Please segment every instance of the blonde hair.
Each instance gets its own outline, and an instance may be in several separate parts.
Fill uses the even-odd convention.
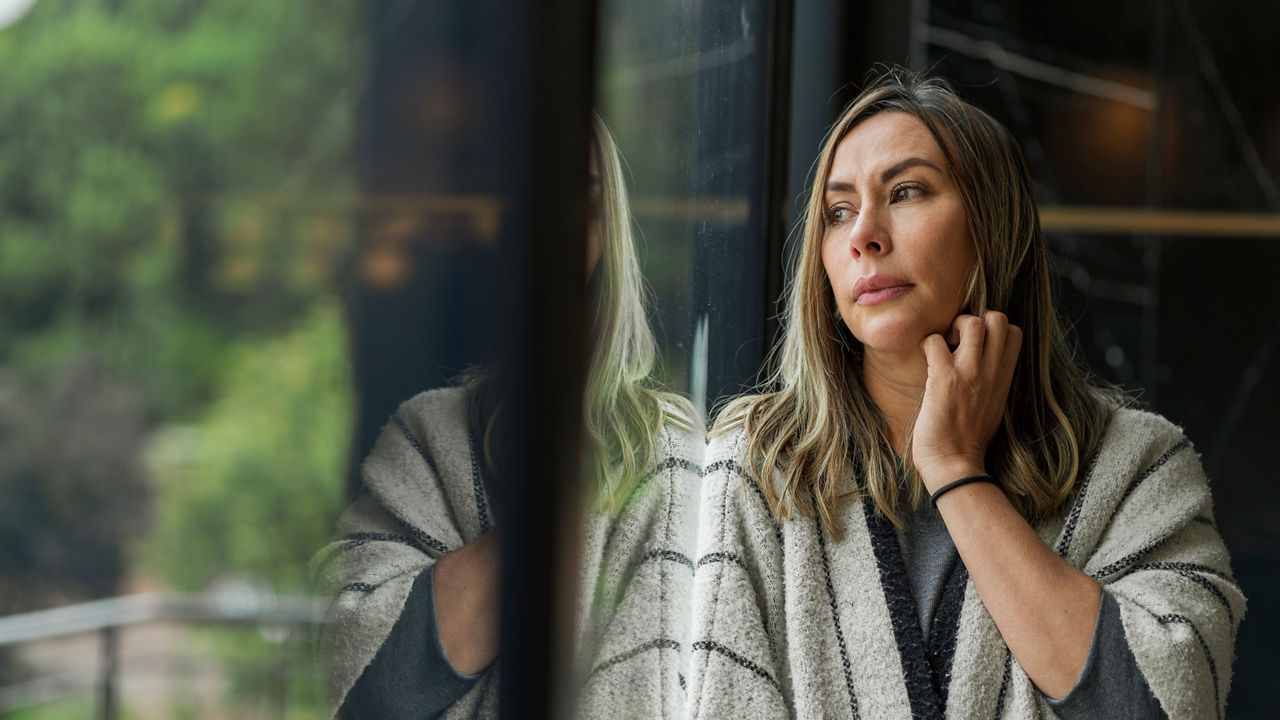
[[[592,116],[592,140],[601,186],[599,204],[592,208],[592,222],[597,223],[602,252],[588,283],[591,296],[589,354],[583,401],[584,409],[583,475],[588,481],[588,498],[597,510],[617,513],[657,460],[657,445],[663,428],[690,430],[701,426],[691,402],[662,388],[654,376],[657,370],[657,345],[646,315],[648,294],[641,268],[622,161],[614,137],[597,113]],[[505,435],[500,418],[504,402],[493,372],[475,367],[459,379],[471,385],[473,432],[479,433],[488,471],[497,473],[495,448]]]
[[[961,195],[976,253],[962,312],[979,315],[987,309],[1001,310],[1025,333],[1003,420],[987,453],[987,467],[1017,510],[1032,523],[1054,514],[1071,494],[1080,472],[1100,440],[1112,408],[1126,401],[1116,389],[1093,385],[1073,357],[1073,347],[1054,311],[1046,252],[1030,175],[1018,145],[1008,131],[988,114],[960,99],[946,81],[894,67],[873,80],[840,116],[824,140],[804,214],[798,264],[787,289],[783,334],[769,357],[769,373],[759,393],[732,400],[720,413],[713,435],[741,426],[747,434],[749,472],[759,481],[776,518],[816,514],[830,533],[841,533],[835,510],[843,498],[866,497],[897,526],[903,496],[917,507],[924,499],[924,489],[910,461],[910,431],[903,461],[893,451],[885,421],[860,378],[861,347],[840,318],[821,258],[825,185],[836,148],[853,126],[880,112],[906,112],[923,122],[940,146]],[[780,482],[764,481],[779,472]]]
[[[595,496],[599,509],[618,510],[656,458],[656,447],[662,427],[667,424],[686,430],[693,428],[695,415],[690,401],[662,389],[653,376],[657,368],[657,345],[646,315],[648,293],[642,274],[622,162],[614,136],[598,115],[593,114],[593,139],[601,185],[600,202],[595,214],[601,239],[601,254],[591,282],[597,290],[592,320],[591,345],[584,399],[584,426],[588,438],[585,477],[599,480]]]

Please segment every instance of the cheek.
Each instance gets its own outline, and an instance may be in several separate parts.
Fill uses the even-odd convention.
[[[839,278],[840,263],[839,262],[839,253],[835,248],[833,243],[824,242],[821,249],[820,259],[823,271],[831,286],[835,288],[835,279]]]
[[[961,292],[967,287],[969,279],[976,257],[976,252],[966,230],[956,231],[955,223],[940,223],[929,236],[939,239],[926,253],[933,274],[944,288]],[[963,217],[958,222],[963,223]]]
[[[588,225],[586,249],[586,264],[588,278],[597,264],[602,253],[602,246],[599,231],[594,222]]]

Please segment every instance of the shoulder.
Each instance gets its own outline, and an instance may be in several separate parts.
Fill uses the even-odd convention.
[[[1126,499],[1138,486],[1156,476],[1171,475],[1174,482],[1187,488],[1202,487],[1207,483],[1198,456],[1192,443],[1180,427],[1159,414],[1134,408],[1122,407],[1112,411],[1107,427],[1087,471],[1091,483],[1100,486],[1122,486],[1120,501]]]
[[[744,427],[740,424],[729,428],[718,427],[712,431],[708,439],[705,455],[705,468],[708,475],[721,469],[730,469],[741,473],[748,462],[749,437]]]
[[[371,451],[362,464],[362,477],[365,487],[375,491],[387,485],[417,484],[419,478],[428,480],[450,474],[449,469],[458,463],[454,458],[469,458],[471,450],[468,410],[467,389],[460,387],[445,387],[422,392],[403,402],[387,421]]]
[[[750,438],[745,429],[739,426],[713,434],[708,444],[705,458],[702,500],[703,508],[718,508],[721,515],[738,517],[740,521],[777,531],[777,525],[759,478],[755,475],[750,460]]]
[[[1120,407],[1112,410],[1106,428],[1086,470],[1085,481],[1096,492],[1109,487],[1121,494],[1117,499],[1123,501],[1141,484],[1158,475],[1172,475],[1187,486],[1203,486],[1205,482],[1198,456],[1191,442],[1180,427],[1159,414],[1130,407]]]
[[[402,402],[392,417],[392,422],[399,421],[416,425],[437,420],[466,420],[470,390],[469,386],[449,386],[422,392]]]
[[[660,428],[652,454],[653,470],[660,472],[664,470],[678,467],[695,474],[702,474],[706,437],[701,425],[696,423],[687,424],[683,421],[676,422],[669,418]]]
[[[1188,440],[1182,428],[1164,417],[1153,412],[1130,407],[1119,407],[1112,410],[1107,429],[1103,439],[1103,445],[1122,448],[1140,452],[1160,448],[1170,444]]]
[[[1211,523],[1211,499],[1207,480],[1194,446],[1178,426],[1158,414],[1132,408],[1118,408],[1112,411],[1106,430],[1077,488],[1056,547],[1079,567],[1098,548],[1105,557],[1116,557],[1113,546],[1135,552],[1160,538],[1169,537],[1197,517]]]

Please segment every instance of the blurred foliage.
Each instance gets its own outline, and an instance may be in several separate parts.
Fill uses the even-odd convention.
[[[0,306],[0,364],[33,373],[88,352],[141,386],[149,417],[168,419],[198,412],[219,382],[227,340],[248,332],[271,334],[289,327],[317,295],[333,287],[350,231],[333,199],[350,193],[354,3],[340,0],[41,0],[26,19],[0,33]]]
[[[126,544],[141,531],[149,495],[139,457],[145,434],[141,399],[134,390],[91,362],[83,361],[48,373],[40,382],[24,382],[14,371],[0,371],[0,514],[0,613],[42,608],[52,597],[101,597],[115,592]]]
[[[318,303],[296,330],[276,340],[237,343],[231,350],[222,390],[198,421],[188,427],[173,427],[155,435],[149,456],[152,475],[156,478],[155,529],[146,546],[149,563],[180,590],[199,590],[220,578],[240,575],[267,581],[278,591],[306,592],[308,559],[325,543],[344,498],[345,469],[351,434],[352,401],[343,317],[334,303]]]
[[[345,328],[335,298],[342,293],[351,246],[352,136],[358,69],[358,3],[342,0],[40,0],[26,18],[0,32],[0,495],[0,613],[118,593],[138,539],[164,584],[194,590],[222,574],[241,574],[278,588],[300,589],[308,557],[325,541],[341,498],[352,411]]]

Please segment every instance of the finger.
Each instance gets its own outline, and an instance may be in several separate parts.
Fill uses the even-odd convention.
[[[1008,328],[1001,361],[1001,367],[1005,378],[1011,379],[1016,369],[1018,359],[1024,334],[1019,326],[1010,324]]]
[[[957,364],[970,368],[976,369],[981,366],[987,332],[983,318],[971,315],[960,315],[953,322],[952,326],[958,334],[958,346],[955,352]]]
[[[928,368],[931,370],[949,367],[953,365],[953,358],[945,340],[941,334],[935,333],[925,337],[921,344],[921,350],[926,359]]]
[[[1006,334],[1006,339],[993,380],[1000,396],[1002,405],[1006,403],[1016,369],[1022,341],[1023,334],[1020,328],[1009,324]]]
[[[992,376],[994,385],[996,405],[999,410],[998,415],[990,420],[995,423],[992,428],[997,428],[1000,421],[999,417],[1005,414],[1004,409],[1008,407],[1008,399],[1011,393],[1013,380],[1016,370],[1023,334],[1019,327],[1008,323],[1002,330],[1002,348],[1000,354],[996,359],[997,365]]]
[[[1003,313],[989,310],[984,313],[982,318],[985,334],[984,354],[981,361],[983,370],[987,377],[994,378],[999,377],[1008,338],[1009,325],[1007,316]]]

